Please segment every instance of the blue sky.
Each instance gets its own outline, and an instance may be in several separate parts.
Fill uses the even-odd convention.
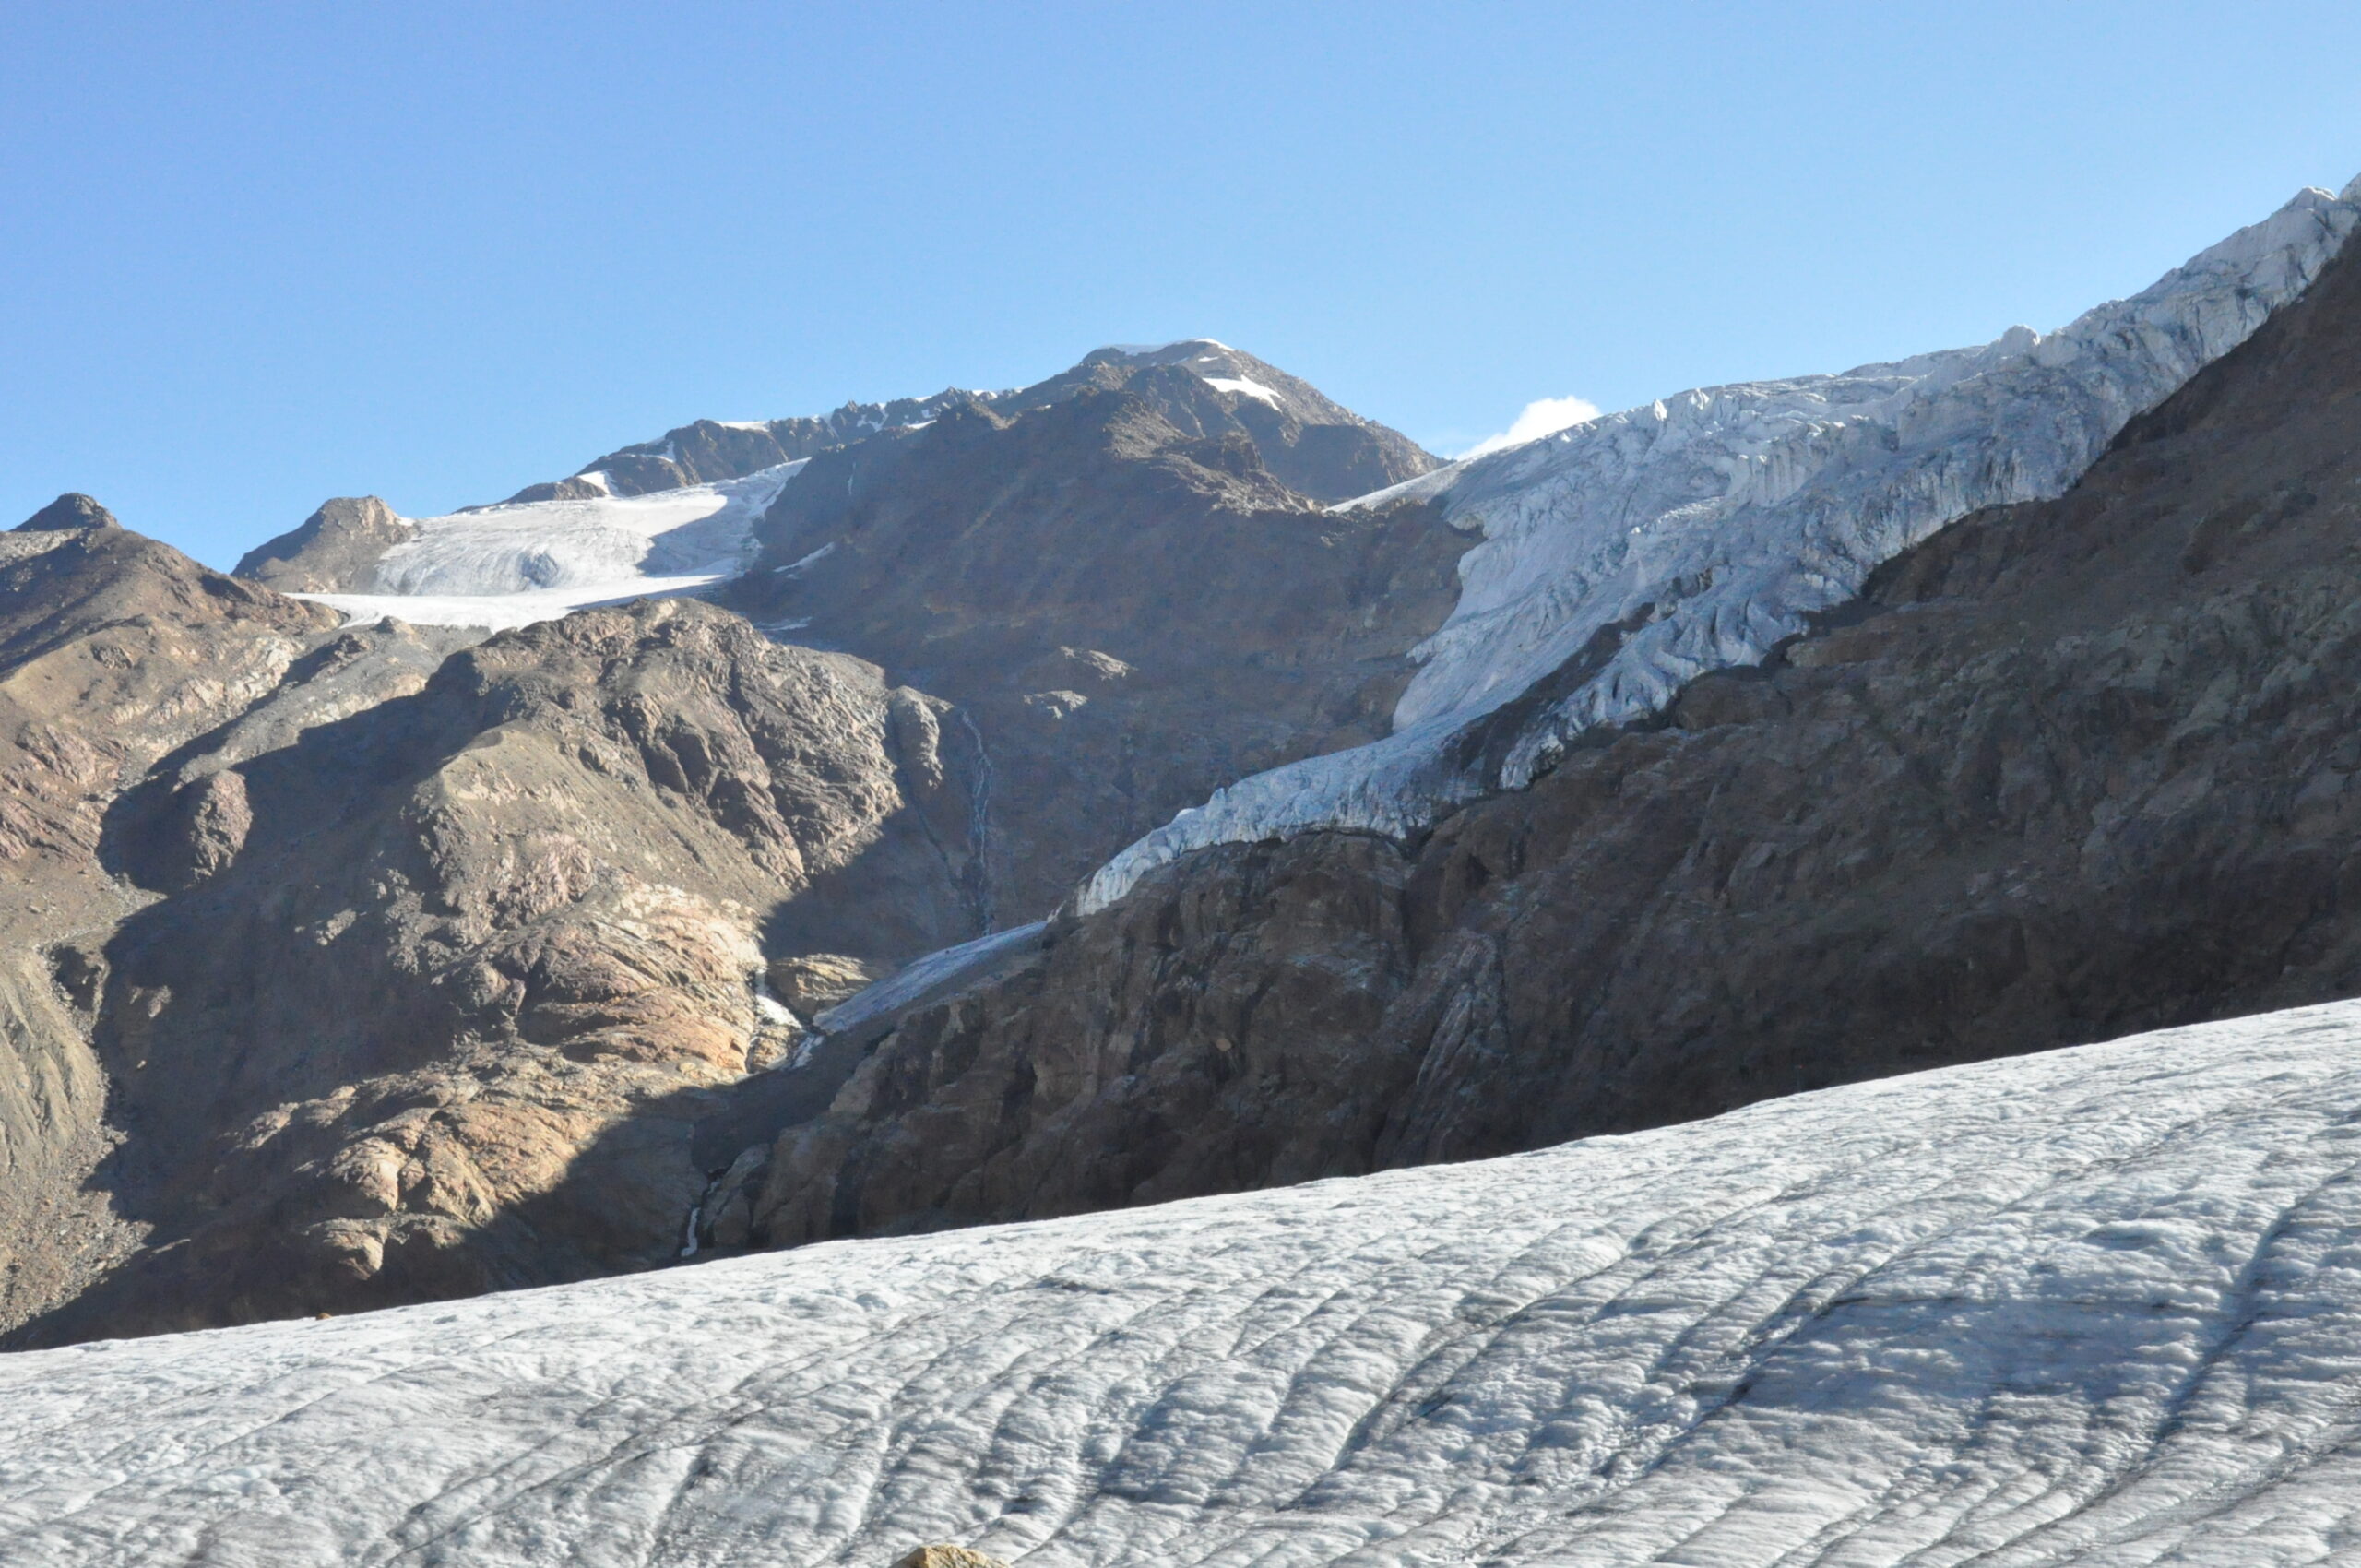
[[[1824,369],[1989,338],[2019,320],[2047,329],[2153,277],[2304,186],[2361,174],[2361,6],[2343,5],[104,5],[0,0],[0,523],[73,488],[95,493],[128,522],[219,565],[334,494],[377,493],[413,516],[491,499],[687,420],[817,412],[845,400],[1036,380],[1098,344],[1209,334],[1264,356],[1441,450],[1463,448],[1550,396],[1619,407],[1693,385]]]

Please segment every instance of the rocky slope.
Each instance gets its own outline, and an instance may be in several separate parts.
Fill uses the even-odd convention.
[[[1448,616],[1467,538],[1421,505],[1372,514],[1328,512],[1282,481],[1235,414],[1240,398],[1176,365],[1137,369],[1117,387],[1085,387],[1014,418],[976,403],[950,410],[922,430],[895,432],[813,459],[781,493],[755,529],[762,553],[721,598],[779,636],[854,652],[953,702],[991,760],[991,799],[978,802],[984,819],[987,925],[1041,917],[1113,849],[1226,784],[1265,768],[1375,739],[1413,671],[1406,653]]]
[[[1683,1564],[1690,1568],[1876,1568],[1897,1563],[2289,1564],[2341,1561],[2361,1479],[2355,1125],[2361,1121],[2361,1009],[2351,1004],[1816,1093],[1684,1126],[1528,1155],[1046,1224],[855,1243],[426,1308],[0,1358],[0,1554],[15,1568],[599,1562],[611,1568],[883,1567],[919,1542],[957,1541],[1030,1568],[1125,1564]]]
[[[2067,496],[1977,513],[1878,573],[1864,599],[1763,668],[1704,676],[1657,719],[1593,734],[1528,788],[1475,802],[1412,841],[1334,831],[1212,849],[1157,871],[1102,913],[1053,924],[1042,954],[1015,973],[908,1015],[820,1121],[783,1132],[756,1179],[754,1234],[774,1241],[1061,1212],[1501,1151],[1693,1116],[1797,1088],[2361,992],[2361,928],[2352,918],[2361,824],[2347,780],[2361,768],[2361,639],[2352,587],[2361,567],[2361,264],[2346,258],[2236,350],[2132,426]],[[1547,683],[1470,734],[1471,754],[1497,756],[1559,693]]]
[[[929,703],[854,659],[770,645],[740,620],[697,603],[657,602],[504,635],[442,661],[416,692],[332,719],[311,690],[403,632],[346,633],[272,700],[305,703],[305,723],[284,745],[245,745],[251,719],[213,749],[123,797],[109,817],[110,847],[134,880],[169,895],[127,920],[89,963],[101,972],[93,1038],[116,1086],[110,1116],[126,1141],[104,1176],[118,1209],[148,1228],[144,1250],[36,1332],[135,1331],[450,1294],[645,1265],[678,1249],[680,1216],[703,1184],[680,1091],[731,1081],[794,1049],[794,1024],[762,989],[762,922],[857,857],[906,897],[884,908],[833,900],[832,920],[880,947],[933,945],[963,931],[926,924],[926,910],[954,909],[965,792]]]
[[[335,615],[205,570],[172,550],[124,529],[89,497],[66,496],[0,539],[0,1324],[53,1307],[136,1241],[136,1229],[84,1182],[115,1140],[105,1121],[109,1078],[88,1039],[100,980],[90,950],[148,895],[112,874],[102,853],[106,812],[119,793],[177,748],[247,709],[337,624]]]

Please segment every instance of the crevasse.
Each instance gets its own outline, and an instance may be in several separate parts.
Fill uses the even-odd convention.
[[[1113,903],[1149,872],[1199,849],[1334,828],[1409,835],[1470,798],[1531,783],[1580,731],[1647,715],[1703,672],[1759,662],[1812,614],[1855,597],[1874,567],[1977,508],[2061,495],[2132,417],[2160,402],[2307,290],[2361,220],[2361,179],[2336,195],[2312,188],[2127,299],[2100,305],[2048,337],[2018,326],[1990,343],[1821,375],[1693,390],[1440,469],[1339,508],[1429,499],[1455,525],[1483,536],[1460,562],[1461,595],[1447,624],[1411,653],[1421,667],[1398,705],[1386,740],[1242,778],[1116,855],[1074,897],[1082,914]],[[1590,676],[1521,721],[1498,769],[1482,772],[1453,761],[1453,739],[1560,669],[1604,634],[1609,650]]]

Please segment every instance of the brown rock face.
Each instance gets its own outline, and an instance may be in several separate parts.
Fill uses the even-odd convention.
[[[66,496],[0,540],[0,1325],[55,1305],[136,1241],[136,1231],[86,1182],[114,1140],[104,1123],[107,1078],[86,1037],[106,981],[106,936],[146,896],[112,875],[101,852],[106,812],[121,791],[163,757],[238,715],[272,689],[337,617],[206,570],[172,549],[126,530],[88,496]],[[235,813],[213,812],[209,820],[226,834]]]
[[[386,503],[374,496],[329,499],[303,524],[246,553],[234,567],[235,575],[288,592],[363,592],[371,590],[376,563],[387,550],[416,536],[416,527],[396,516]]]
[[[1765,669],[1701,679],[1657,725],[1594,738],[1528,791],[1482,802],[1413,847],[1336,833],[1212,851],[1153,876],[1113,909],[1053,927],[1046,951],[1021,971],[911,1015],[859,1070],[825,1116],[781,1134],[752,1223],[770,1241],[1041,1215],[1510,1150],[1690,1117],[1827,1084],[2353,994],[2361,979],[2361,261],[2348,258],[2244,346],[2136,423],[2067,498],[1972,517],[1882,572],[1859,607]]]

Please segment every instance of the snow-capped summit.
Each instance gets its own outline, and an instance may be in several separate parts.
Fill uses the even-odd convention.
[[[1148,870],[1205,845],[1277,837],[1324,826],[1415,832],[1456,801],[1527,783],[1581,731],[1649,714],[1700,672],[1758,662],[1817,612],[1852,598],[1874,567],[1975,508],[2061,494],[2131,418],[2159,402],[2305,291],[2361,220],[2361,180],[2339,195],[2312,188],[2126,300],[2100,305],[2047,337],[2015,327],[1990,343],[1822,375],[1692,390],[1429,473],[1345,504],[1354,509],[1423,499],[1482,540],[1462,559],[1460,600],[1446,624],[1414,653],[1424,666],[1400,699],[1388,740],[1244,779],[1118,856],[1082,892],[1085,910],[1113,901]],[[1562,689],[1518,721],[1496,767],[1479,775],[1456,763],[1453,739],[1548,678]]]

